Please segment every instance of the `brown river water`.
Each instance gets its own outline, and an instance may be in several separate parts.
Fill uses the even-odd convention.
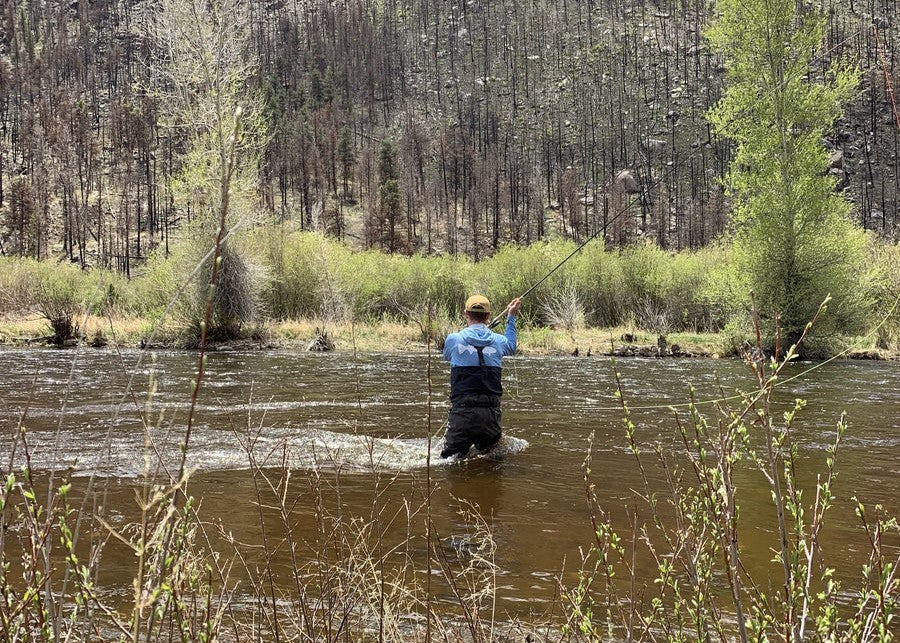
[[[248,458],[237,442],[250,426],[260,434],[253,451],[265,468],[277,469],[283,457],[300,477],[318,467],[329,476],[340,470],[340,510],[369,517],[377,480],[382,504],[420,503],[425,489],[429,423],[428,358],[426,354],[315,354],[279,351],[211,353],[187,460],[194,469],[190,492],[202,501],[202,512],[252,547],[261,537]],[[467,502],[477,506],[490,524],[496,544],[497,610],[518,618],[536,614],[553,601],[559,576],[570,582],[592,534],[581,472],[591,433],[594,437],[593,477],[599,499],[619,530],[627,533],[635,489],[642,488],[614,393],[614,369],[608,358],[514,357],[504,363],[504,442],[496,455],[453,463],[437,461],[448,397],[448,366],[434,355],[431,362],[432,514],[440,545],[452,552],[470,533],[458,509]],[[107,513],[122,522],[136,515],[134,494],[144,462],[144,439],[135,404],[150,409],[157,447],[169,466],[176,467],[198,355],[190,352],[82,351],[0,348],[0,453],[5,470],[18,417],[28,405],[26,422],[35,470],[72,473],[75,488],[94,472],[108,490]],[[856,495],[869,506],[880,502],[895,516],[900,508],[900,363],[836,361],[825,365],[779,389],[778,397],[785,404],[797,396],[809,400],[796,425],[801,483],[810,485],[823,465],[841,411],[847,411],[850,425],[838,456],[837,498],[823,542],[839,576],[858,578],[864,552],[850,497]],[[658,441],[666,452],[677,451],[677,433],[669,405],[686,401],[690,384],[701,400],[752,388],[753,379],[745,363],[729,360],[632,358],[617,362],[647,463],[654,461],[649,447]],[[745,561],[765,573],[771,568],[774,516],[761,475],[743,469],[738,475]],[[100,579],[110,592],[130,593],[132,555],[110,546]],[[403,518],[386,529],[424,531],[424,519],[416,515],[410,527]],[[651,482],[662,485],[661,468],[650,465]],[[136,398],[122,399],[131,375]],[[790,374],[799,373],[815,363],[792,364]],[[151,378],[157,390],[148,404]]]

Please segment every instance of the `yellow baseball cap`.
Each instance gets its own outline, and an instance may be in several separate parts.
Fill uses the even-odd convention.
[[[491,307],[490,301],[485,296],[475,294],[471,296],[466,300],[465,307],[465,312],[490,313]]]

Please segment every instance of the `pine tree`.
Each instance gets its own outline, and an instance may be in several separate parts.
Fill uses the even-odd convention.
[[[346,199],[349,191],[349,181],[352,177],[352,173],[353,167],[356,161],[354,148],[350,128],[346,125],[340,128],[338,146],[338,156],[341,166],[341,175],[343,186],[343,195]]]

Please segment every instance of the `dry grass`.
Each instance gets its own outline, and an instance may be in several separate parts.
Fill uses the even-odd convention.
[[[82,335],[89,343],[100,331],[106,339],[121,346],[138,345],[148,331],[149,322],[143,318],[126,316],[109,317],[92,315],[85,320],[79,320]],[[52,335],[52,331],[46,319],[36,313],[18,316],[7,315],[0,318],[0,345],[19,345],[33,342]]]
[[[30,340],[51,334],[47,321],[37,313],[33,315],[12,317],[8,316],[0,316],[0,345],[12,345],[25,343]]]
[[[572,354],[577,347],[580,356],[586,356],[589,351],[592,355],[609,354],[613,348],[628,344],[656,347],[658,337],[652,332],[621,326],[608,328],[583,328],[570,331],[545,328],[526,329],[520,333],[519,346],[519,353],[536,355],[549,354]],[[671,333],[667,336],[669,346],[676,344],[684,351],[697,356],[720,356],[724,354],[722,336],[714,333]]]
[[[272,344],[293,347],[304,347],[315,338],[317,329],[325,328],[338,351],[383,352],[402,352],[422,349],[421,330],[417,325],[385,321],[376,323],[354,324],[347,322],[326,323],[319,319],[272,321],[263,328]],[[580,354],[585,355],[589,349],[594,354],[608,354],[611,346],[626,343],[656,346],[656,334],[622,326],[610,328],[581,328],[573,330],[555,329],[545,327],[523,328],[519,330],[519,353],[527,355],[549,355],[571,354],[577,346]],[[90,315],[82,326],[84,336],[90,341],[100,328],[107,339],[121,346],[136,346],[150,333],[151,323],[141,317],[117,316],[111,318]],[[19,345],[33,342],[51,334],[47,321],[36,314],[0,316],[0,345]],[[671,333],[668,337],[669,344],[678,344],[682,349],[695,354],[706,355],[723,354],[721,335],[710,333]],[[176,333],[163,330],[163,338],[173,338]],[[622,337],[627,333],[633,335],[633,342],[625,342]],[[160,343],[172,342],[165,339]]]
[[[325,327],[338,352],[404,352],[421,350],[424,345],[421,339],[421,329],[415,324],[384,321],[376,323],[354,324],[347,322],[325,323],[321,318],[270,322],[261,329],[271,345],[304,349],[315,338],[317,329]],[[604,328],[555,329],[547,327],[526,327],[519,330],[519,355],[571,355],[577,347],[581,356],[610,354],[612,347],[627,344],[656,347],[657,335],[652,332],[625,326]],[[80,320],[81,334],[90,343],[99,329],[110,343],[125,347],[136,347],[151,334],[152,323],[145,318],[121,315],[111,317],[92,315],[85,320]],[[0,316],[0,345],[23,345],[39,341],[53,334],[47,321],[37,313],[25,313],[18,315],[9,314]],[[667,335],[668,346],[678,345],[682,351],[697,356],[721,357],[733,356],[726,347],[727,342],[723,334],[676,332]],[[875,337],[852,338],[855,348],[851,357],[878,353],[880,359],[898,359],[896,351],[878,350]],[[162,327],[156,334],[155,343],[163,345],[177,345],[177,328]]]
[[[363,352],[394,352],[422,349],[422,343],[418,341],[419,329],[414,325],[391,322],[382,322],[375,324],[352,324],[344,322],[326,324],[321,320],[310,319],[306,320],[289,320],[269,323],[267,330],[274,343],[297,344],[306,345],[315,337],[317,329],[325,328],[335,345],[337,351],[352,351],[355,345],[356,350]]]
[[[316,319],[273,321],[263,327],[262,334],[269,339],[268,345],[305,349],[316,336],[316,330],[325,327],[338,352],[405,352],[422,350],[421,330],[417,325],[384,321],[376,323],[354,324],[347,322],[326,323]],[[610,354],[612,348],[627,344],[656,347],[657,337],[653,332],[623,326],[606,328],[579,328],[572,331],[545,327],[523,328],[519,331],[519,355],[571,355],[577,347],[580,356]],[[151,334],[152,323],[145,318],[120,315],[110,317],[91,315],[80,324],[82,336],[90,343],[100,329],[108,343],[124,347],[136,347]],[[37,313],[0,316],[0,345],[23,345],[38,342],[52,334],[47,321]],[[677,332],[667,335],[668,346],[678,345],[683,352],[696,356],[722,357],[733,356],[726,347],[727,342],[722,334]],[[877,348],[875,338],[855,338],[856,349],[849,356],[861,358],[877,353],[880,359],[898,359],[898,353]],[[177,328],[162,327],[153,341],[157,345],[177,345]]]

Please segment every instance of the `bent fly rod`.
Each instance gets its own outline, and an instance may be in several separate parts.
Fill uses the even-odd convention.
[[[523,299],[544,282],[581,250],[591,241],[600,234],[606,231],[608,225],[604,225],[592,234],[586,239],[564,258],[539,280],[528,288],[523,294],[517,298]],[[500,322],[508,309],[508,305],[504,310],[492,319],[488,324],[488,328],[495,328]],[[613,220],[628,210],[627,205]]]

